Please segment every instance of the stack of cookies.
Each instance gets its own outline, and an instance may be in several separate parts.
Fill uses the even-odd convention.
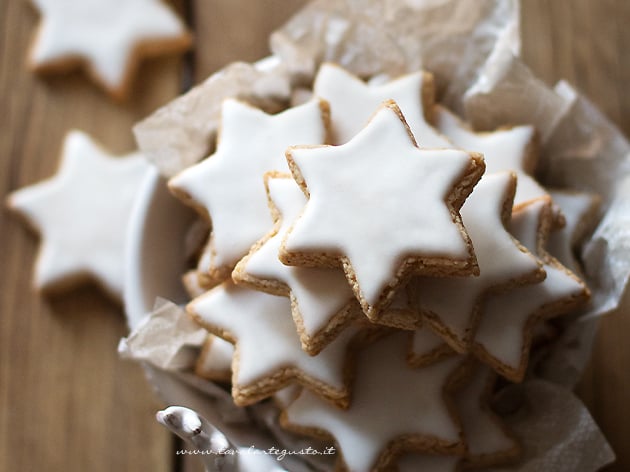
[[[288,430],[336,441],[340,468],[350,470],[453,470],[497,465],[519,459],[519,443],[491,410],[489,402],[497,377],[520,383],[526,375],[530,350],[539,328],[548,319],[577,312],[588,303],[590,295],[574,252],[593,221],[599,199],[592,195],[547,190],[536,181],[537,133],[532,126],[509,127],[477,134],[451,112],[435,103],[432,75],[421,71],[391,80],[380,77],[366,83],[334,64],[323,64],[309,93],[301,90],[291,107],[273,116],[233,98],[222,105],[220,130],[215,153],[169,180],[169,189],[210,223],[207,240],[200,245],[194,267],[183,278],[192,298],[186,311],[211,334],[198,365],[200,375],[219,381],[230,379],[234,403],[245,406],[276,396],[283,409],[281,422]]]

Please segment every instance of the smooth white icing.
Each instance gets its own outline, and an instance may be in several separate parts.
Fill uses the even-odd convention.
[[[310,356],[303,351],[291,316],[290,302],[288,298],[272,295],[235,285],[231,282],[226,282],[191,302],[190,309],[200,316],[205,323],[226,331],[235,337],[238,356],[238,365],[235,380],[241,386],[249,385],[269,376],[286,367],[295,367],[312,378],[339,391],[344,389],[343,370],[345,364],[346,348],[352,330],[348,330],[325,348],[318,356]]]
[[[548,251],[565,266],[572,271],[578,274],[582,272],[581,266],[574,253],[577,233],[581,230],[585,220],[592,211],[593,207],[596,203],[597,199],[594,195],[586,193],[552,191],[550,193],[554,203],[560,207],[566,223],[564,227],[555,231],[550,235],[547,247]]]
[[[349,470],[358,471],[372,470],[373,464],[391,441],[402,435],[416,435],[456,444],[459,439],[459,431],[449,412],[444,400],[443,386],[461,359],[449,359],[421,369],[412,369],[405,363],[405,351],[408,335],[403,333],[397,333],[370,345],[358,355],[355,379],[352,387],[353,397],[349,409],[341,410],[308,391],[304,391],[286,410],[287,418],[290,423],[299,427],[314,427],[325,430],[334,436]]]
[[[428,257],[436,256],[462,260],[468,260],[468,248],[444,201],[448,194],[469,166],[471,158],[467,153],[455,150],[423,150],[415,147],[397,113],[391,107],[382,107],[364,129],[353,139],[344,145],[309,148],[292,148],[290,153],[306,183],[311,196],[303,213],[285,240],[285,247],[288,252],[329,252],[347,256],[356,275],[360,292],[357,296],[374,305],[399,270],[402,258],[410,255]]]
[[[527,148],[531,143],[535,134],[535,127],[526,125],[484,133],[475,133],[464,126],[454,114],[439,105],[436,109],[436,127],[456,145],[468,151],[480,152],[484,155],[486,166],[486,174],[505,171],[515,172],[518,178],[514,205],[542,196],[547,195],[546,190],[533,178],[526,171]]]
[[[150,167],[139,153],[113,158],[86,134],[76,130],[68,133],[64,141],[60,169],[52,178],[16,191],[9,198],[9,205],[23,215],[43,235],[35,270],[35,285],[39,288],[46,289],[67,279],[85,275],[91,276],[116,298],[122,298],[124,244],[132,206],[142,179]]]
[[[494,374],[488,367],[480,365],[470,381],[464,388],[455,394],[455,402],[468,447],[468,458],[474,460],[478,455],[505,453],[513,449],[517,446],[513,439],[509,437],[500,425],[500,419],[491,411],[486,399],[488,384]]]
[[[209,335],[210,339],[206,342],[210,343],[208,347],[202,351],[196,368],[204,372],[231,372],[231,365],[234,353],[234,347],[232,344],[217,336]]]
[[[32,0],[42,15],[41,25],[31,53],[31,60],[36,66],[76,57],[84,58],[108,87],[116,88],[121,86],[130,65],[130,59],[135,47],[142,41],[159,40],[182,37],[187,32],[182,22],[163,1],[154,0]]]
[[[206,208],[212,220],[212,240],[215,267],[234,266],[238,260],[247,254],[251,246],[271,229],[273,224],[268,208],[263,176],[268,171],[288,171],[284,152],[288,146],[299,144],[319,144],[324,143],[326,132],[319,101],[315,100],[275,115],[270,115],[236,100],[227,99],[222,106],[221,130],[216,152],[210,157],[180,173],[168,184],[188,193],[194,201]]]
[[[539,283],[516,288],[507,292],[489,297],[484,308],[484,315],[478,326],[474,343],[483,346],[486,352],[498,362],[513,369],[518,369],[522,361],[526,322],[530,317],[551,304],[568,303],[569,309],[573,306],[570,299],[584,294],[585,286],[556,263],[543,262],[547,277]],[[542,213],[549,203],[545,200],[537,200],[513,214],[510,230],[514,236],[532,252],[536,252],[539,241],[539,226]]]
[[[279,249],[282,241],[293,222],[300,214],[307,201],[305,195],[294,180],[289,178],[272,178],[268,180],[268,190],[271,201],[280,214],[281,223],[276,234],[269,239],[254,253],[244,261],[244,269],[246,273],[259,279],[278,281],[289,287],[292,298],[299,313],[306,334],[311,337],[328,325],[333,317],[356,300],[343,272],[339,269],[311,268],[293,267],[282,264],[278,258]]]
[[[313,88],[315,95],[323,98],[331,104],[331,122],[334,144],[342,144],[348,142],[367,124],[370,118],[384,101],[393,100],[398,104],[406,120],[420,147],[425,148],[439,148],[452,147],[448,140],[425,121],[423,110],[424,106],[422,97],[423,73],[419,72],[407,75],[385,83],[375,81],[368,84],[336,65],[325,63],[320,68],[315,80]]]
[[[464,338],[474,312],[478,310],[481,297],[491,288],[512,283],[517,283],[525,277],[529,277],[540,269],[540,264],[534,256],[519,245],[502,224],[502,215],[507,192],[514,178],[512,173],[495,173],[483,177],[461,208],[462,219],[473,244],[480,272],[479,276],[448,278],[423,277],[415,279],[414,283],[421,312],[431,313],[439,318],[441,324],[447,327],[453,336],[461,340]]]
[[[436,334],[433,330],[428,327],[424,326],[414,331],[411,350],[415,357],[422,357],[430,354],[435,350],[443,346],[444,342],[442,338]]]

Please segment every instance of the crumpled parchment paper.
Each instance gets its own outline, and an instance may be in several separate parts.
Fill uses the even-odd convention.
[[[531,471],[538,470],[597,470],[615,457],[584,405],[570,392],[590,355],[598,317],[619,308],[630,273],[630,146],[621,133],[587,100],[564,81],[551,88],[535,77],[520,58],[519,8],[517,0],[314,0],[270,38],[274,57],[263,66],[236,64],[228,67],[137,125],[135,131],[140,148],[168,176],[209,155],[217,127],[220,102],[227,96],[240,97],[271,110],[287,101],[292,89],[309,85],[321,61],[337,62],[354,73],[366,78],[375,75],[395,76],[422,68],[435,74],[439,100],[471,121],[479,129],[492,129],[499,126],[525,123],[535,125],[541,135],[542,155],[537,174],[549,187],[577,189],[597,193],[603,197],[602,220],[581,250],[587,281],[594,295],[588,312],[571,325],[537,369],[546,381],[531,379],[502,393],[522,399],[521,408],[505,418],[525,442],[525,456],[519,465],[505,470]],[[275,425],[270,425],[271,430],[282,435]]]

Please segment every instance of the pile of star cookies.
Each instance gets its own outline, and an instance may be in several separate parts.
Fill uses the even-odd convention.
[[[293,107],[272,116],[234,98],[224,101],[216,150],[212,155],[169,180],[169,188],[182,201],[198,210],[210,229],[184,282],[193,297],[186,311],[211,333],[197,366],[200,375],[223,382],[230,376],[234,402],[244,406],[275,396],[283,408],[281,424],[294,432],[336,441],[339,467],[349,470],[456,470],[462,467],[483,467],[518,460],[520,445],[489,407],[493,386],[499,375],[512,382],[523,381],[537,326],[550,318],[578,312],[590,299],[574,250],[596,217],[597,197],[564,191],[550,192],[533,178],[537,160],[536,131],[530,126],[518,126],[485,133],[474,132],[449,111],[435,103],[431,74],[420,72],[387,81],[381,78],[366,83],[336,65],[322,64],[307,99],[302,90]]]

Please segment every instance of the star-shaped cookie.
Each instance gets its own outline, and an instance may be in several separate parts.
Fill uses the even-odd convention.
[[[538,144],[536,132],[533,126],[525,125],[502,129],[491,132],[475,133],[447,109],[441,106],[436,106],[436,127],[457,146],[463,149],[483,153],[486,164],[486,174],[504,171],[510,171],[515,173],[518,179],[514,201],[514,205],[518,205],[527,201],[547,194],[546,190],[531,176],[535,168],[538,157]]]
[[[514,460],[520,453],[521,448],[516,440],[498,416],[491,409],[489,403],[496,376],[489,367],[472,363],[465,386],[454,393],[454,406],[462,428],[466,444],[466,450],[462,457],[454,456],[433,456],[425,454],[404,454],[397,463],[399,472],[424,471],[441,471],[455,472],[459,470],[476,469],[495,466]]]
[[[543,197],[529,203],[514,212],[510,224],[510,231],[520,242],[542,260],[547,277],[539,283],[520,287],[488,298],[483,309],[483,315],[477,328],[472,346],[472,352],[502,375],[512,381],[519,382],[523,379],[527,365],[534,326],[541,320],[569,312],[586,303],[589,297],[589,291],[582,281],[547,253],[544,248],[548,238],[552,217],[552,205],[550,197]]]
[[[191,38],[182,22],[169,7],[160,0],[31,0],[41,14],[41,21],[30,51],[29,64],[35,71],[52,72],[83,66],[95,82],[103,86],[114,98],[121,99],[126,96],[139,57],[161,55],[185,50],[191,45]]]
[[[349,342],[356,332],[347,330],[315,357],[303,352],[291,315],[290,299],[235,285],[231,281],[227,281],[189,303],[187,310],[199,324],[218,336],[235,344],[235,352],[232,362],[232,394],[236,405],[246,406],[269,396],[294,381],[314,390],[320,395],[343,407],[347,405],[349,392],[346,386],[346,356]]]
[[[117,300],[122,299],[124,244],[132,206],[141,181],[150,167],[139,153],[118,157],[112,157],[86,134],[79,131],[70,131],[66,137],[63,146],[60,168],[54,177],[14,192],[7,199],[8,206],[25,218],[30,225],[41,234],[42,240],[35,268],[34,286],[42,291],[49,292],[75,285],[87,278],[93,279],[110,295]]]
[[[450,278],[420,277],[412,281],[420,312],[423,316],[423,320],[454,349],[459,352],[467,352],[477,323],[483,314],[482,302],[488,294],[521,285],[540,281],[545,275],[541,262],[513,237],[507,229],[511,216],[514,191],[516,182],[515,175],[511,173],[495,173],[483,177],[461,209],[461,214],[466,228],[472,240],[479,267],[479,276]]]
[[[280,259],[284,264],[326,267],[342,267],[350,284],[366,315],[375,321],[383,308],[390,303],[397,287],[413,273],[432,275],[467,275],[475,272],[476,264],[470,241],[461,221],[458,210],[484,171],[483,159],[479,155],[457,150],[427,150],[418,148],[395,102],[385,102],[365,128],[348,143],[338,146],[304,146],[288,148],[287,158],[294,177],[309,199],[302,213],[287,234],[280,248]]]
[[[596,217],[601,205],[601,198],[594,194],[556,190],[552,190],[550,194],[555,205],[559,207],[562,212],[565,225],[550,234],[547,246],[548,252],[567,268],[576,274],[582,274],[582,267],[576,255],[579,246],[597,221]]]
[[[453,145],[429,124],[431,120],[427,118],[433,112],[434,92],[432,75],[426,72],[419,72],[407,75],[385,83],[366,83],[339,66],[325,62],[319,69],[313,87],[314,94],[328,101],[331,105],[331,125],[332,143],[337,144],[346,143],[356,135],[367,123],[373,114],[384,101],[392,100],[397,103],[420,147],[425,148],[449,148]]]
[[[263,176],[268,171],[288,171],[284,152],[288,146],[299,144],[322,144],[326,140],[328,117],[326,102],[316,99],[275,115],[270,115],[249,105],[233,99],[228,99],[222,104],[221,125],[216,152],[204,160],[177,175],[169,181],[169,186],[174,194],[212,220],[211,255],[209,263],[209,276],[216,280],[224,280],[229,276],[237,262],[249,252],[250,247],[265,235],[274,225],[268,208]]]
[[[409,334],[397,333],[379,340],[363,349],[357,356],[356,373],[352,387],[353,395],[351,404],[347,410],[339,409],[310,392],[304,391],[281,415],[282,425],[296,432],[324,438],[333,437],[338,445],[343,466],[352,471],[387,470],[401,453],[408,451],[419,451],[439,453],[463,453],[460,427],[453,413],[453,406],[450,400],[451,389],[460,375],[461,358],[451,358],[422,369],[412,369],[405,362],[405,348]]]
[[[294,220],[299,216],[307,201],[305,196],[290,174],[271,174],[264,176],[269,200],[269,206],[276,222],[274,229],[254,246],[248,255],[238,263],[232,275],[234,281],[272,294],[290,297],[293,317],[296,324],[303,349],[312,355],[316,355],[362,311],[341,269],[294,267],[283,265],[278,258],[281,242]]]

